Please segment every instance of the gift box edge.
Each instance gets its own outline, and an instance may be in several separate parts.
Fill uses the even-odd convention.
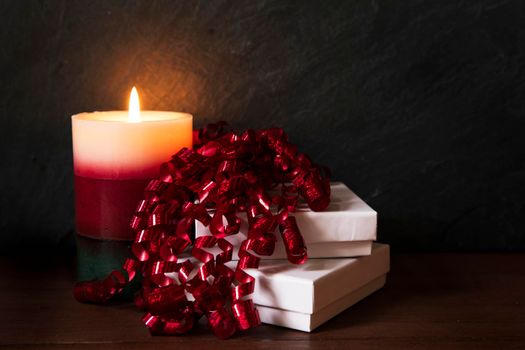
[[[320,326],[362,300],[384,287],[386,283],[386,273],[377,278],[327,305],[323,308],[311,314],[275,308],[261,305],[257,305],[257,309],[259,313],[262,322],[266,324],[273,325],[306,332],[311,332]],[[302,325],[297,325],[298,323],[302,323]],[[290,324],[294,322],[296,325]]]

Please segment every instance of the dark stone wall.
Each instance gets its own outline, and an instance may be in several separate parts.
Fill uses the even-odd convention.
[[[332,168],[335,179],[344,181],[380,213],[379,238],[400,250],[523,250],[525,246],[524,202],[525,188],[525,2],[488,0],[468,1],[280,1],[32,1],[4,0],[0,2],[0,225],[2,251],[14,252],[25,248],[68,247],[73,235],[72,167],[70,115],[81,111],[125,109],[130,86],[138,85],[145,108],[193,112],[197,126],[223,119],[237,128],[283,126],[293,141],[316,160]]]

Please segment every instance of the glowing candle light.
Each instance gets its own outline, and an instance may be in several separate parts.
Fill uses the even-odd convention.
[[[158,176],[159,167],[162,162],[169,160],[172,155],[182,148],[192,146],[192,115],[185,113],[158,111],[141,111],[137,89],[134,86],[131,92],[128,111],[115,111],[83,113],[72,116],[73,155],[74,160],[76,220],[78,234],[93,238],[119,240],[133,240],[133,232],[129,226],[129,220],[138,202],[143,196],[143,190],[150,179]]]
[[[128,118],[130,122],[139,122],[141,121],[140,112],[140,103],[138,94],[137,90],[135,86],[133,86],[132,90],[131,90],[129,103]]]

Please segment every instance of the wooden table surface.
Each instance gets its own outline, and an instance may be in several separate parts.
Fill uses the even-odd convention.
[[[0,258],[0,348],[48,348],[71,349],[97,348],[128,349],[196,349],[294,349],[298,348],[319,349],[458,349],[470,348],[483,349],[525,349],[525,254],[415,254],[393,256],[391,270],[385,287],[326,323],[311,334],[265,325],[248,331],[225,341],[216,340],[203,325],[186,336],[174,337],[151,336],[140,320],[142,313],[129,304],[121,303],[108,306],[85,305],[76,302],[72,296],[73,271],[68,260],[56,265],[40,261],[20,263],[8,258]]]

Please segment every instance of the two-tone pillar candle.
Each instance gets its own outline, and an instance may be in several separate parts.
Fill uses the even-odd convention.
[[[78,235],[99,239],[116,240],[132,240],[135,236],[129,225],[131,217],[138,203],[143,197],[143,192],[149,180],[158,176],[160,164],[170,159],[171,155],[184,147],[192,148],[192,115],[185,113],[157,111],[140,111],[138,95],[134,87],[130,97],[130,111],[115,111],[83,113],[72,116],[73,155],[74,159],[76,226]]]

